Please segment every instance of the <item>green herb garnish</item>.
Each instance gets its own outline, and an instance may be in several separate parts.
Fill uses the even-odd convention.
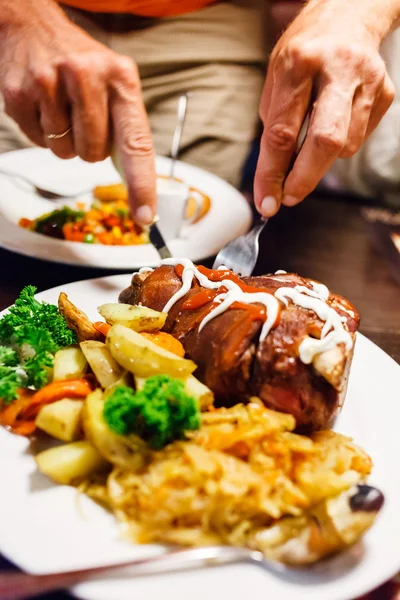
[[[186,393],[183,382],[167,375],[156,375],[147,379],[142,390],[136,392],[127,386],[118,386],[104,403],[104,418],[111,430],[118,434],[123,435],[133,433],[144,439],[153,449],[160,449],[174,440],[184,439],[186,431],[195,430],[200,427],[200,411],[198,401]]]
[[[67,206],[62,207],[64,208],[57,209],[38,218],[34,222],[33,228],[36,232],[55,237],[62,237],[62,228],[66,223],[75,222],[83,218],[85,213],[81,211],[74,210]]]
[[[19,297],[6,315],[0,318],[0,369],[0,399],[7,404],[17,398],[17,387],[32,387],[38,390],[48,382],[50,369],[53,365],[54,354],[61,348],[77,343],[76,334],[68,328],[65,318],[59,313],[57,306],[38,301],[33,297],[37,289],[33,286],[26,286],[21,292]]]

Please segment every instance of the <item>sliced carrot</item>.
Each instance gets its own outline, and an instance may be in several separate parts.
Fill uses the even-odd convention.
[[[20,418],[22,411],[29,405],[34,394],[33,390],[23,389],[18,390],[19,397],[9,405],[5,406],[0,412],[0,425],[9,428],[14,433],[27,436],[33,433],[36,427],[34,421],[28,421]]]
[[[21,412],[31,403],[34,392],[30,390],[24,389],[20,389],[18,392],[18,398],[8,405],[4,406],[0,413],[0,424],[4,426],[12,428],[16,425],[17,421],[20,416]]]
[[[23,436],[28,436],[32,434],[33,434],[36,429],[36,424],[34,420],[29,420],[31,421],[20,421],[22,422],[16,424],[16,426],[12,428],[12,432],[15,434]]]
[[[148,332],[142,332],[141,335],[150,340],[157,345],[181,357],[184,357],[185,351],[181,343],[175,338],[172,335],[165,332],[156,332],[152,333]]]
[[[94,322],[93,325],[96,330],[106,337],[111,326],[107,323],[103,322]]]
[[[19,226],[25,228],[29,229],[32,227],[33,223],[33,221],[29,219],[25,218],[21,218],[19,221]]]
[[[100,242],[101,243],[105,245],[113,245],[114,238],[112,234],[109,232],[105,231],[98,234],[98,236],[97,236]]]
[[[75,380],[65,380],[52,382],[35,393],[31,399],[29,404],[23,410],[21,416],[26,419],[35,418],[42,406],[55,402],[64,398],[84,398],[92,391],[92,387],[86,379],[77,379]]]
[[[67,223],[63,225],[62,229],[65,240],[69,241],[82,242],[84,241],[86,234],[82,231],[79,230],[79,226],[75,223]]]

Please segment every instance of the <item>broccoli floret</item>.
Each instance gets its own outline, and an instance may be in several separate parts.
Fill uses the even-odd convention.
[[[0,399],[6,404],[17,398],[17,388],[23,386],[39,389],[47,383],[50,369],[53,365],[54,354],[61,348],[78,343],[76,334],[68,328],[65,318],[59,312],[57,306],[38,301],[33,297],[37,289],[33,286],[26,286],[21,292],[13,307],[0,320],[0,342],[5,345],[0,347]]]
[[[160,449],[174,440],[184,439],[186,431],[194,430],[200,428],[200,411],[198,401],[186,393],[183,382],[166,375],[157,375],[147,379],[142,390],[135,392],[127,386],[118,386],[105,402],[104,409],[104,418],[111,430],[118,434],[123,435],[133,433],[141,437],[154,449]]]

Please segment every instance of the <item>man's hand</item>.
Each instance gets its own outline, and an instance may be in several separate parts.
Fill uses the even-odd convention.
[[[379,54],[380,43],[395,22],[400,4],[399,0],[311,0],[282,36],[272,53],[260,109],[264,127],[255,182],[255,202],[260,213],[266,217],[274,215],[282,204],[292,206],[303,200],[315,188],[337,157],[349,157],[355,154],[369,134],[373,131],[389,107],[394,97],[394,86],[387,75],[385,65]],[[298,136],[305,118],[310,113],[311,118],[305,143],[296,158],[295,154]]]
[[[77,155],[89,162],[102,160],[108,156],[114,138],[126,178],[132,211],[138,222],[145,225],[153,220],[156,202],[156,183],[154,154],[150,127],[142,99],[140,81],[136,66],[130,58],[115,53],[96,41],[69,21],[53,0],[0,0],[0,90],[4,97],[6,111],[18,124],[24,133],[37,145],[50,148],[60,158],[70,158]],[[49,139],[48,134],[60,134],[72,127],[71,132],[59,139]]]

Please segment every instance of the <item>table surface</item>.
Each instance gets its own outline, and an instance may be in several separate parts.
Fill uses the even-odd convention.
[[[299,206],[291,209],[284,209],[267,225],[260,249],[260,256],[255,273],[266,273],[281,269],[298,273],[323,282],[330,288],[351,300],[361,313],[361,332],[383,349],[395,360],[400,363],[400,287],[391,276],[388,264],[373,246],[360,213],[361,205],[357,200],[343,197],[339,198],[316,195]],[[78,280],[113,274],[109,271],[81,268],[42,262],[0,250],[0,263],[2,267],[2,283],[0,293],[0,310],[13,303],[21,288],[29,283],[41,290]],[[368,597],[368,600],[395,600],[396,585],[388,584]],[[63,594],[45,597],[62,600]],[[8,566],[6,562],[0,560],[0,568]]]

